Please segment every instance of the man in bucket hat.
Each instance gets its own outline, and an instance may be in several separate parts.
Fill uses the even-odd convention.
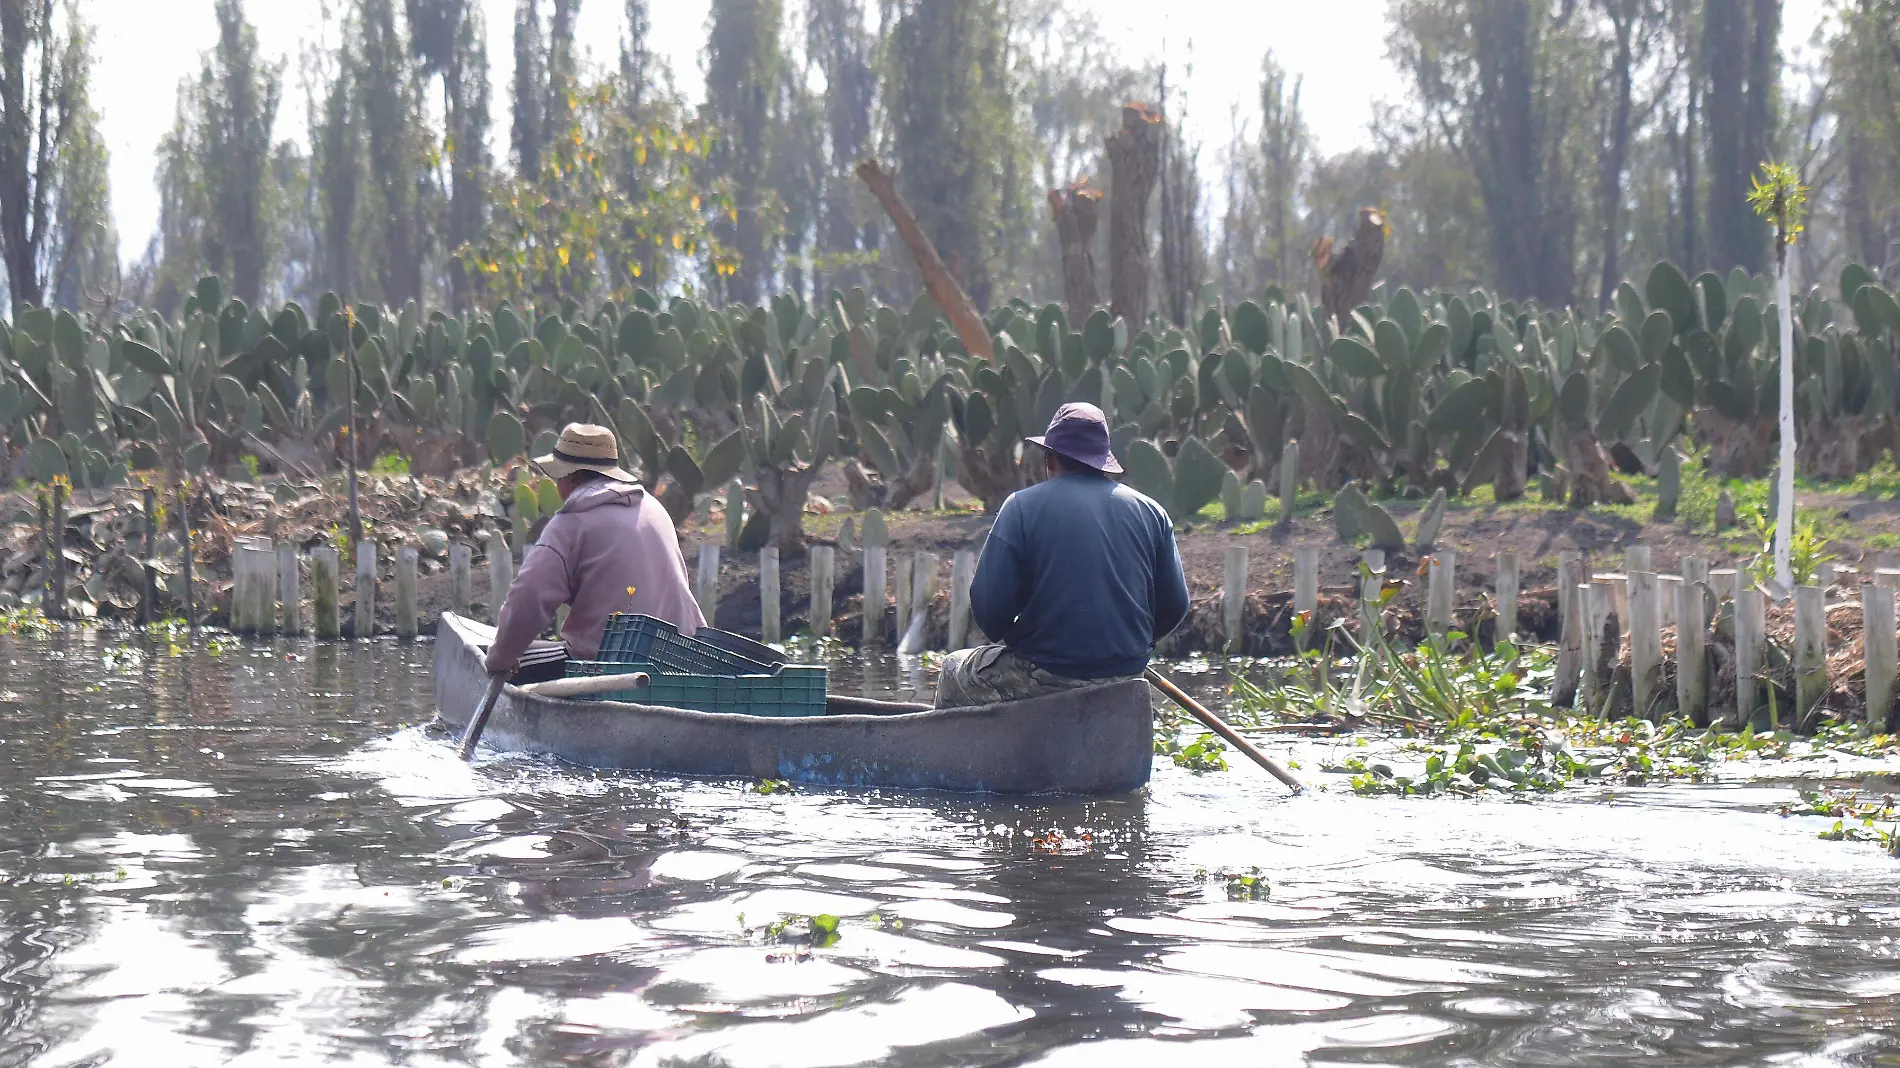
[[[552,454],[533,458],[533,463],[554,480],[563,502],[528,551],[498,617],[496,636],[485,661],[490,675],[511,675],[521,682],[559,676],[564,669],[559,660],[522,667],[523,653],[552,620],[560,604],[571,606],[561,633],[570,656],[590,660],[598,652],[607,616],[620,611],[644,614],[673,623],[684,636],[693,634],[706,623],[690,589],[678,539],[668,512],[619,464],[616,438],[611,430],[597,425],[571,424],[564,428]]]
[[[1123,471],[1112,453],[1106,418],[1094,404],[1071,403],[1058,410],[1044,435],[1026,439],[1045,450],[1048,480],[1011,495],[1000,510],[982,550],[970,597],[974,622],[997,643],[952,653],[943,663],[936,699],[937,707],[956,707],[1019,699],[1142,675],[1152,646],[1181,623],[1188,611],[1188,592],[1169,518],[1158,503],[1109,477]]]

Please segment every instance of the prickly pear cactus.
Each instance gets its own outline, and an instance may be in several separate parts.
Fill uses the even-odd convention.
[[[878,509],[871,509],[864,514],[861,530],[862,543],[866,546],[887,546],[889,542],[887,523],[883,512]]]
[[[1223,476],[1221,491],[1221,498],[1226,519],[1230,523],[1241,521],[1241,510],[1243,487],[1237,475],[1229,469]]]
[[[1447,499],[1445,490],[1441,487],[1434,494],[1419,520],[1415,542],[1416,549],[1421,556],[1434,550],[1447,511]]]
[[[1656,519],[1672,519],[1676,516],[1681,486],[1681,456],[1674,447],[1666,447],[1658,461]]]

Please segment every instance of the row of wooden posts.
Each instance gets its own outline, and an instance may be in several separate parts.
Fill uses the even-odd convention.
[[[304,593],[297,546],[240,537],[234,549],[231,630],[247,634],[301,634]],[[888,590],[895,590],[896,617],[893,633],[882,632],[879,612],[862,630],[863,645],[897,645],[909,630],[914,613],[936,596],[941,557],[927,550],[898,558],[892,587],[887,545],[863,546],[866,605],[886,604]],[[322,546],[308,553],[313,632],[318,639],[337,638],[343,633],[339,593],[340,555],[334,547]],[[810,549],[811,600],[808,616],[813,638],[832,637],[838,548],[821,544]],[[361,638],[374,635],[379,545],[367,539],[356,548],[356,600],[350,615],[351,633]],[[948,642],[949,649],[965,648],[973,636],[968,598],[977,560],[973,550],[961,550],[953,554]],[[413,639],[420,630],[416,602],[418,555],[416,548],[405,545],[396,554],[393,595],[396,637]],[[769,546],[758,555],[762,640],[773,644],[784,639],[779,550]],[[512,580],[513,557],[506,537],[497,531],[487,541],[491,609],[504,601]],[[472,603],[472,551],[459,543],[450,547],[451,610],[469,615]],[[694,584],[695,596],[703,606],[716,606],[721,551],[717,543],[700,546]]]
[[[1620,661],[1622,637],[1628,635],[1632,706],[1641,715],[1653,709],[1663,683],[1663,635],[1673,632],[1675,697],[1678,712],[1701,724],[1709,715],[1708,641],[1712,626],[1727,612],[1732,618],[1737,685],[1733,724],[1746,725],[1771,711],[1770,726],[1779,726],[1780,710],[1769,707],[1761,676],[1767,661],[1766,614],[1768,594],[1738,569],[1710,569],[1706,558],[1684,557],[1675,576],[1653,571],[1650,546],[1629,546],[1620,572],[1589,572],[1580,551],[1558,552],[1557,593],[1560,637],[1553,703],[1602,711],[1612,672]],[[1900,648],[1896,633],[1896,591],[1900,589],[1900,561],[1878,560],[1871,576],[1859,583],[1868,721],[1883,726],[1893,705]],[[1795,702],[1788,723],[1807,715],[1828,693],[1826,589],[1856,579],[1858,570],[1822,564],[1814,584],[1797,587],[1793,593]],[[1426,558],[1425,626],[1441,635],[1455,626],[1456,552],[1441,551]],[[1223,631],[1231,650],[1242,634],[1249,554],[1243,545],[1225,551],[1222,604]],[[1516,634],[1520,586],[1519,559],[1512,549],[1495,553],[1495,635]],[[1301,547],[1294,552],[1293,612],[1317,612],[1319,549]],[[1373,549],[1363,555],[1362,619],[1375,620],[1386,577],[1384,553]],[[1320,628],[1330,621],[1314,617],[1311,624]]]
[[[273,544],[262,538],[239,538],[234,548],[230,629],[238,634],[302,634],[303,583],[297,545],[286,541]],[[341,637],[344,617],[340,604],[341,553],[333,546],[321,546],[308,552],[312,633],[321,640]],[[355,596],[349,617],[351,634],[361,638],[375,635],[380,545],[367,538],[355,546]],[[411,640],[421,631],[417,600],[419,552],[415,546],[402,546],[396,552],[392,595],[396,637]],[[467,616],[473,605],[473,552],[467,544],[452,544],[449,550],[450,610]],[[491,606],[503,603],[513,580],[513,557],[505,533],[493,532],[487,541]]]
[[[1632,696],[1638,713],[1650,710],[1661,686],[1664,632],[1674,631],[1676,703],[1680,713],[1701,723],[1708,715],[1707,643],[1710,625],[1725,611],[1732,612],[1737,685],[1735,723],[1751,723],[1765,703],[1758,677],[1766,664],[1766,594],[1735,569],[1711,569],[1704,558],[1684,557],[1676,576],[1655,573],[1648,545],[1628,548],[1620,572],[1588,572],[1580,551],[1558,552],[1557,585],[1560,640],[1554,700],[1598,710],[1625,633],[1629,638]],[[231,629],[242,634],[302,633],[302,573],[295,544],[240,538],[235,548]],[[1895,598],[1900,586],[1900,560],[1876,558],[1874,571],[1860,586],[1868,718],[1883,723],[1894,699],[1900,643],[1896,635]],[[1858,574],[1824,564],[1815,584],[1794,590],[1796,701],[1793,716],[1805,716],[1828,691],[1825,590]],[[936,591],[939,554],[922,550],[895,561],[895,629],[883,632],[881,611],[867,613],[861,645],[901,644],[916,610],[927,607]],[[340,553],[326,545],[309,552],[313,635],[322,640],[343,635],[339,593]],[[41,503],[42,546],[47,547],[43,607],[50,619],[64,617],[65,560],[50,533],[64,530],[65,494],[59,485]],[[839,548],[820,544],[810,549],[810,627],[814,638],[831,637]],[[1426,626],[1441,633],[1454,625],[1457,554],[1442,550],[1427,558]],[[977,639],[969,613],[976,554],[967,548],[953,554],[947,648],[962,649]],[[1222,589],[1222,630],[1231,649],[1241,639],[1249,563],[1245,545],[1225,550]],[[374,635],[379,545],[367,539],[355,548],[356,592],[351,631],[360,638]],[[395,635],[410,639],[418,633],[416,547],[406,546],[397,551],[394,585]],[[770,546],[760,552],[761,633],[767,643],[783,640],[779,550]],[[1496,553],[1495,633],[1508,636],[1517,630],[1519,563],[1514,550]],[[869,542],[858,549],[864,559],[864,605],[882,606],[890,589],[890,547]],[[1318,610],[1319,548],[1294,549],[1293,611]],[[496,531],[487,540],[491,606],[501,605],[513,580],[514,558],[506,534]],[[466,615],[471,609],[473,560],[469,545],[450,546],[451,608]],[[700,545],[694,586],[701,605],[717,606],[721,550],[716,543]],[[1361,612],[1371,620],[1385,581],[1384,553],[1367,551]],[[196,626],[190,533],[179,501],[187,621]],[[155,584],[148,566],[140,619],[151,621]],[[142,538],[143,560],[152,560],[156,527],[148,521]],[[142,496],[146,516],[155,516],[156,494],[148,488]]]

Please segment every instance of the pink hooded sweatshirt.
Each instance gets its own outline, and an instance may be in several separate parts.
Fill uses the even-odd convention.
[[[548,522],[536,543],[529,548],[500,614],[495,639],[485,661],[490,674],[511,672],[530,643],[549,625],[561,603],[572,606],[561,633],[574,659],[592,659],[598,651],[607,617],[616,612],[642,613],[674,624],[682,635],[690,635],[707,624],[690,590],[677,536],[667,511],[638,485],[598,479],[575,491]]]

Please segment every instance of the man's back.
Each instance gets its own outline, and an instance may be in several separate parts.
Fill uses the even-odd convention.
[[[1140,493],[1099,474],[1071,472],[1016,493],[1006,501],[986,542],[971,595],[973,617],[984,632],[1046,671],[1069,678],[1088,679],[1137,674],[1143,670],[1153,643],[1179,625],[1187,611],[1187,593],[1170,521],[1160,506]]]
[[[706,622],[691,595],[676,534],[664,508],[636,485],[601,480],[578,489],[548,522],[539,539],[528,551],[499,623],[496,644],[516,656],[563,602],[571,606],[562,633],[574,658],[589,659],[597,652],[607,616],[616,612],[644,613],[672,623],[689,636]]]

